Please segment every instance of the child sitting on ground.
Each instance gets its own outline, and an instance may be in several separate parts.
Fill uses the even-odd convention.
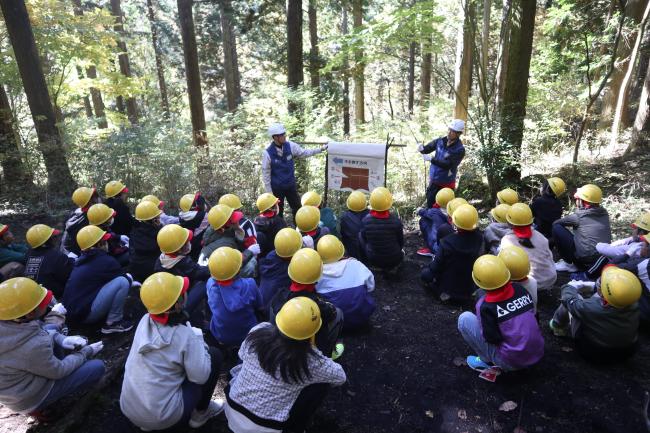
[[[210,209],[204,197],[198,191],[194,194],[187,194],[181,197],[179,204],[180,211],[179,216],[179,226],[193,231],[192,246],[191,256],[194,260],[198,260],[202,245],[205,232],[209,226],[208,216],[207,213]]]
[[[353,191],[347,198],[346,203],[348,210],[343,213],[340,217],[340,229],[341,239],[348,255],[361,261],[361,254],[358,234],[359,234],[363,218],[368,215],[367,202],[367,197],[362,191]]]
[[[129,190],[121,181],[110,181],[105,187],[106,205],[115,211],[114,220],[111,227],[113,232],[121,236],[129,236],[135,221],[129,208],[126,203]]]
[[[490,254],[494,255],[498,254],[501,241],[504,236],[511,230],[506,218],[507,213],[510,208],[510,205],[504,204],[499,204],[490,211],[490,215],[491,223],[485,228],[484,234],[486,249]]]
[[[256,205],[260,213],[254,220],[254,223],[257,234],[258,243],[261,249],[260,256],[264,258],[273,248],[274,238],[279,231],[287,226],[286,222],[279,213],[279,201],[272,193],[264,193],[257,198]]]
[[[402,222],[399,217],[389,211],[393,203],[393,197],[389,190],[383,187],[378,187],[373,190],[370,196],[370,212],[362,221],[362,225],[359,234],[359,238],[363,260],[368,266],[379,268],[387,272],[396,272],[404,259],[404,238]]]
[[[74,265],[74,260],[61,252],[57,247],[57,237],[61,232],[43,224],[38,224],[33,226],[27,231],[26,236],[27,241],[30,246],[26,256],[25,276],[48,288],[53,292],[55,297],[61,297]]]
[[[7,279],[24,275],[23,274],[25,269],[26,255],[28,248],[24,243],[19,243],[15,242],[15,238],[8,225],[0,224],[0,275]]]
[[[320,238],[330,233],[328,227],[324,226],[320,226],[320,211],[317,207],[306,205],[308,206],[303,206],[296,212],[295,220],[297,228],[301,233],[307,247],[315,249]]]
[[[218,344],[229,347],[238,346],[242,343],[248,333],[258,322],[256,311],[262,309],[262,299],[257,286],[253,278],[245,278],[240,275],[242,264],[242,253],[230,247],[220,247],[212,253],[209,259],[209,269],[212,276],[207,283],[208,304],[212,312],[212,317],[210,325],[210,332]]]
[[[226,388],[226,406],[225,410],[229,428],[235,433],[248,433],[255,432],[278,433],[282,431],[304,432],[311,418],[325,397],[331,385],[342,385],[347,379],[341,366],[330,359],[314,346],[314,335],[319,331],[322,323],[318,306],[310,299],[299,297],[286,302],[278,314],[275,325],[265,322],[252,329],[238,353],[242,363],[231,370],[232,380]]]
[[[162,225],[175,224],[179,224],[179,217],[168,215],[164,212],[164,208],[165,202],[160,200],[157,196],[153,195],[147,195],[142,198],[140,202],[145,201],[149,201],[155,204],[162,212],[160,216],[160,220]]]
[[[646,235],[650,232],[650,212],[645,212],[644,214],[640,215],[632,225],[632,229],[631,236],[609,243],[600,242],[596,244],[596,250],[602,255],[610,259],[625,255],[629,257],[638,257],[642,248],[644,243],[641,239],[641,236]]]
[[[88,214],[89,224],[97,226],[111,235],[107,242],[108,246],[108,253],[115,258],[122,267],[127,267],[129,264],[129,238],[124,235],[120,235],[111,230],[114,223],[114,218],[116,215],[116,211],[102,203],[91,206],[87,213]]]
[[[534,312],[534,302],[526,290],[518,284],[510,282],[510,273],[502,260],[492,255],[482,255],[473,265],[472,277],[477,286],[487,292],[476,303],[475,313],[463,312],[458,319],[458,328],[466,343],[475,351],[477,355],[467,357],[467,363],[470,368],[480,371],[495,366],[504,371],[511,371],[526,368],[535,364],[542,358],[544,351],[544,342]]]
[[[129,267],[129,271],[134,277],[135,281],[141,282],[154,273],[154,266],[159,256],[160,252],[157,242],[157,236],[162,226],[160,220],[160,216],[163,212],[155,204],[150,201],[141,201],[136,208],[135,215],[136,223],[129,239],[129,256],[130,260]]]
[[[253,244],[258,243],[257,238],[257,234],[254,223],[242,213],[242,217],[239,222],[240,227],[244,232],[244,247],[247,247]],[[238,196],[234,194],[226,194],[220,197],[218,204],[222,204],[231,207],[235,211],[240,211],[243,206]]]
[[[290,261],[294,254],[303,247],[303,240],[300,234],[297,230],[290,228],[284,228],[279,231],[275,237],[274,243],[275,249],[259,260],[259,289],[262,299],[262,309],[263,313],[268,314],[268,310],[272,299],[278,292],[289,289],[291,281],[287,273]]]
[[[64,225],[64,232],[61,241],[61,251],[69,255],[74,258],[78,257],[81,251],[76,242],[76,235],[80,229],[88,225],[87,210],[94,204],[101,202],[95,188],[81,187],[73,191],[72,201],[79,207],[72,211]]]
[[[442,188],[436,194],[435,199],[436,201],[430,209],[418,209],[418,215],[420,216],[419,225],[421,233],[424,239],[425,245],[417,251],[417,255],[432,257],[437,249],[437,236],[438,228],[448,222],[446,207],[449,202],[455,198],[454,190],[448,188]]]
[[[319,226],[327,228],[332,235],[339,237],[337,220],[333,210],[328,207],[322,207],[322,199],[321,195],[313,191],[309,191],[301,196],[301,206],[314,206],[318,208],[320,212],[320,219]]]
[[[563,210],[563,206],[558,198],[566,192],[566,186],[563,180],[557,177],[552,177],[544,181],[540,189],[541,195],[533,199],[532,203],[530,207],[534,216],[535,229],[548,239],[552,239],[552,226],[555,221],[561,218]]]

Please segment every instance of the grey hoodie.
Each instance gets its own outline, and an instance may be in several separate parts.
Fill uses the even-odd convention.
[[[502,238],[511,230],[509,224],[505,223],[495,222],[491,222],[486,228],[484,232],[484,238],[486,246],[486,250],[488,250],[490,254],[494,255],[498,254],[499,246]]]
[[[88,346],[83,348],[80,352],[75,352],[60,360],[53,354],[53,345],[61,342],[64,337],[58,333],[50,334],[42,328],[43,322],[36,320],[24,323],[20,323],[12,321],[0,321],[0,402],[15,412],[28,413],[36,409],[50,392],[56,380],[64,378],[79,368],[92,353],[92,349]]]
[[[607,211],[601,207],[595,207],[586,209],[578,209],[573,213],[565,217],[555,221],[554,224],[559,224],[563,226],[568,226],[573,228],[574,240],[576,251],[575,256],[579,259],[590,259],[599,255],[596,246],[599,242],[607,243],[611,243],[611,230],[609,217]]]
[[[160,430],[168,428],[180,421],[183,411],[182,384],[186,379],[193,383],[202,384],[206,382],[211,371],[210,357],[202,336],[195,335],[191,328],[183,325],[167,326],[155,323],[147,313],[139,322],[125,367],[125,371],[120,400],[120,407],[125,416],[139,427],[150,430]]]

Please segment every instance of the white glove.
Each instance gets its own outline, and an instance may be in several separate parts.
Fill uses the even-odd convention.
[[[87,345],[87,339],[83,337],[79,336],[69,336],[64,338],[62,342],[62,347],[66,349],[73,350],[78,350]]]
[[[207,266],[208,264],[208,260],[203,253],[201,253],[198,259],[197,263],[202,266]]]
[[[576,288],[576,289],[589,288],[593,289],[595,286],[595,282],[590,281],[586,281],[570,280],[568,284]]]
[[[257,256],[261,251],[259,244],[255,243],[248,247],[247,249],[253,253],[253,255]]]
[[[422,152],[424,150],[424,146],[423,144],[419,144],[417,148],[418,152]]]
[[[58,303],[53,306],[51,311],[58,314],[62,315],[66,315],[67,313],[67,311],[63,304],[59,303]]]
[[[314,242],[312,237],[308,235],[306,235],[302,237],[304,247],[313,249],[314,247]]]
[[[90,347],[93,351],[92,356],[94,356],[98,354],[103,348],[104,346],[102,341],[100,341],[89,345],[88,347]]]
[[[69,252],[67,255],[67,256],[76,260],[78,257],[78,255],[73,252]]]
[[[188,326],[196,336],[203,337],[203,331],[200,329],[192,326],[188,320],[186,323],[187,328]]]
[[[326,144],[320,147],[321,152],[323,152],[327,150],[328,148],[328,144]]]
[[[128,248],[129,244],[129,237],[125,235],[121,235],[120,238],[121,242],[127,246]]]
[[[430,154],[423,154],[422,157],[423,160],[426,161],[431,161],[433,158],[434,157]]]

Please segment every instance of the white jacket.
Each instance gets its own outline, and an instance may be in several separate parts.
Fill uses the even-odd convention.
[[[604,243],[600,242],[595,245],[598,253],[609,258],[614,258],[621,255],[626,254],[631,257],[639,257],[643,245],[643,241],[634,242],[632,236],[609,243]]]
[[[552,288],[557,278],[553,257],[548,244],[548,240],[541,234],[533,228],[530,240],[535,248],[527,248],[521,244],[515,234],[511,231],[503,237],[500,246],[500,250],[507,246],[517,246],[522,248],[527,252],[530,262],[531,269],[529,276],[533,277],[537,282],[539,290],[548,290]]]

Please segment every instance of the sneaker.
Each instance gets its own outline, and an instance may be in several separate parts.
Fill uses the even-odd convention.
[[[337,343],[335,346],[334,350],[332,351],[331,358],[333,360],[335,360],[341,357],[344,351],[345,347],[343,343]]]
[[[103,328],[102,326],[101,333],[104,334],[122,333],[130,331],[133,327],[133,323],[124,319],[112,324],[105,324]]]
[[[569,334],[568,333],[566,329],[561,327],[555,323],[553,319],[552,318],[549,322],[549,326],[554,335],[558,337],[565,337]]]
[[[474,370],[478,371],[482,371],[490,368],[491,366],[485,362],[478,356],[474,356],[470,355],[471,356],[467,356],[466,361],[468,366]]]
[[[136,280],[133,280],[131,284],[131,287],[134,288],[138,288],[142,286],[142,283]]]
[[[562,259],[555,263],[555,268],[557,272],[577,272],[578,268],[573,264],[567,262]]]
[[[193,410],[191,417],[189,421],[189,426],[192,428],[198,428],[202,426],[210,419],[222,413],[224,409],[224,401],[221,399],[215,399],[210,401],[208,408],[206,410],[202,411]]]
[[[434,256],[432,252],[429,248],[423,247],[417,250],[417,254],[421,256],[432,257]]]

